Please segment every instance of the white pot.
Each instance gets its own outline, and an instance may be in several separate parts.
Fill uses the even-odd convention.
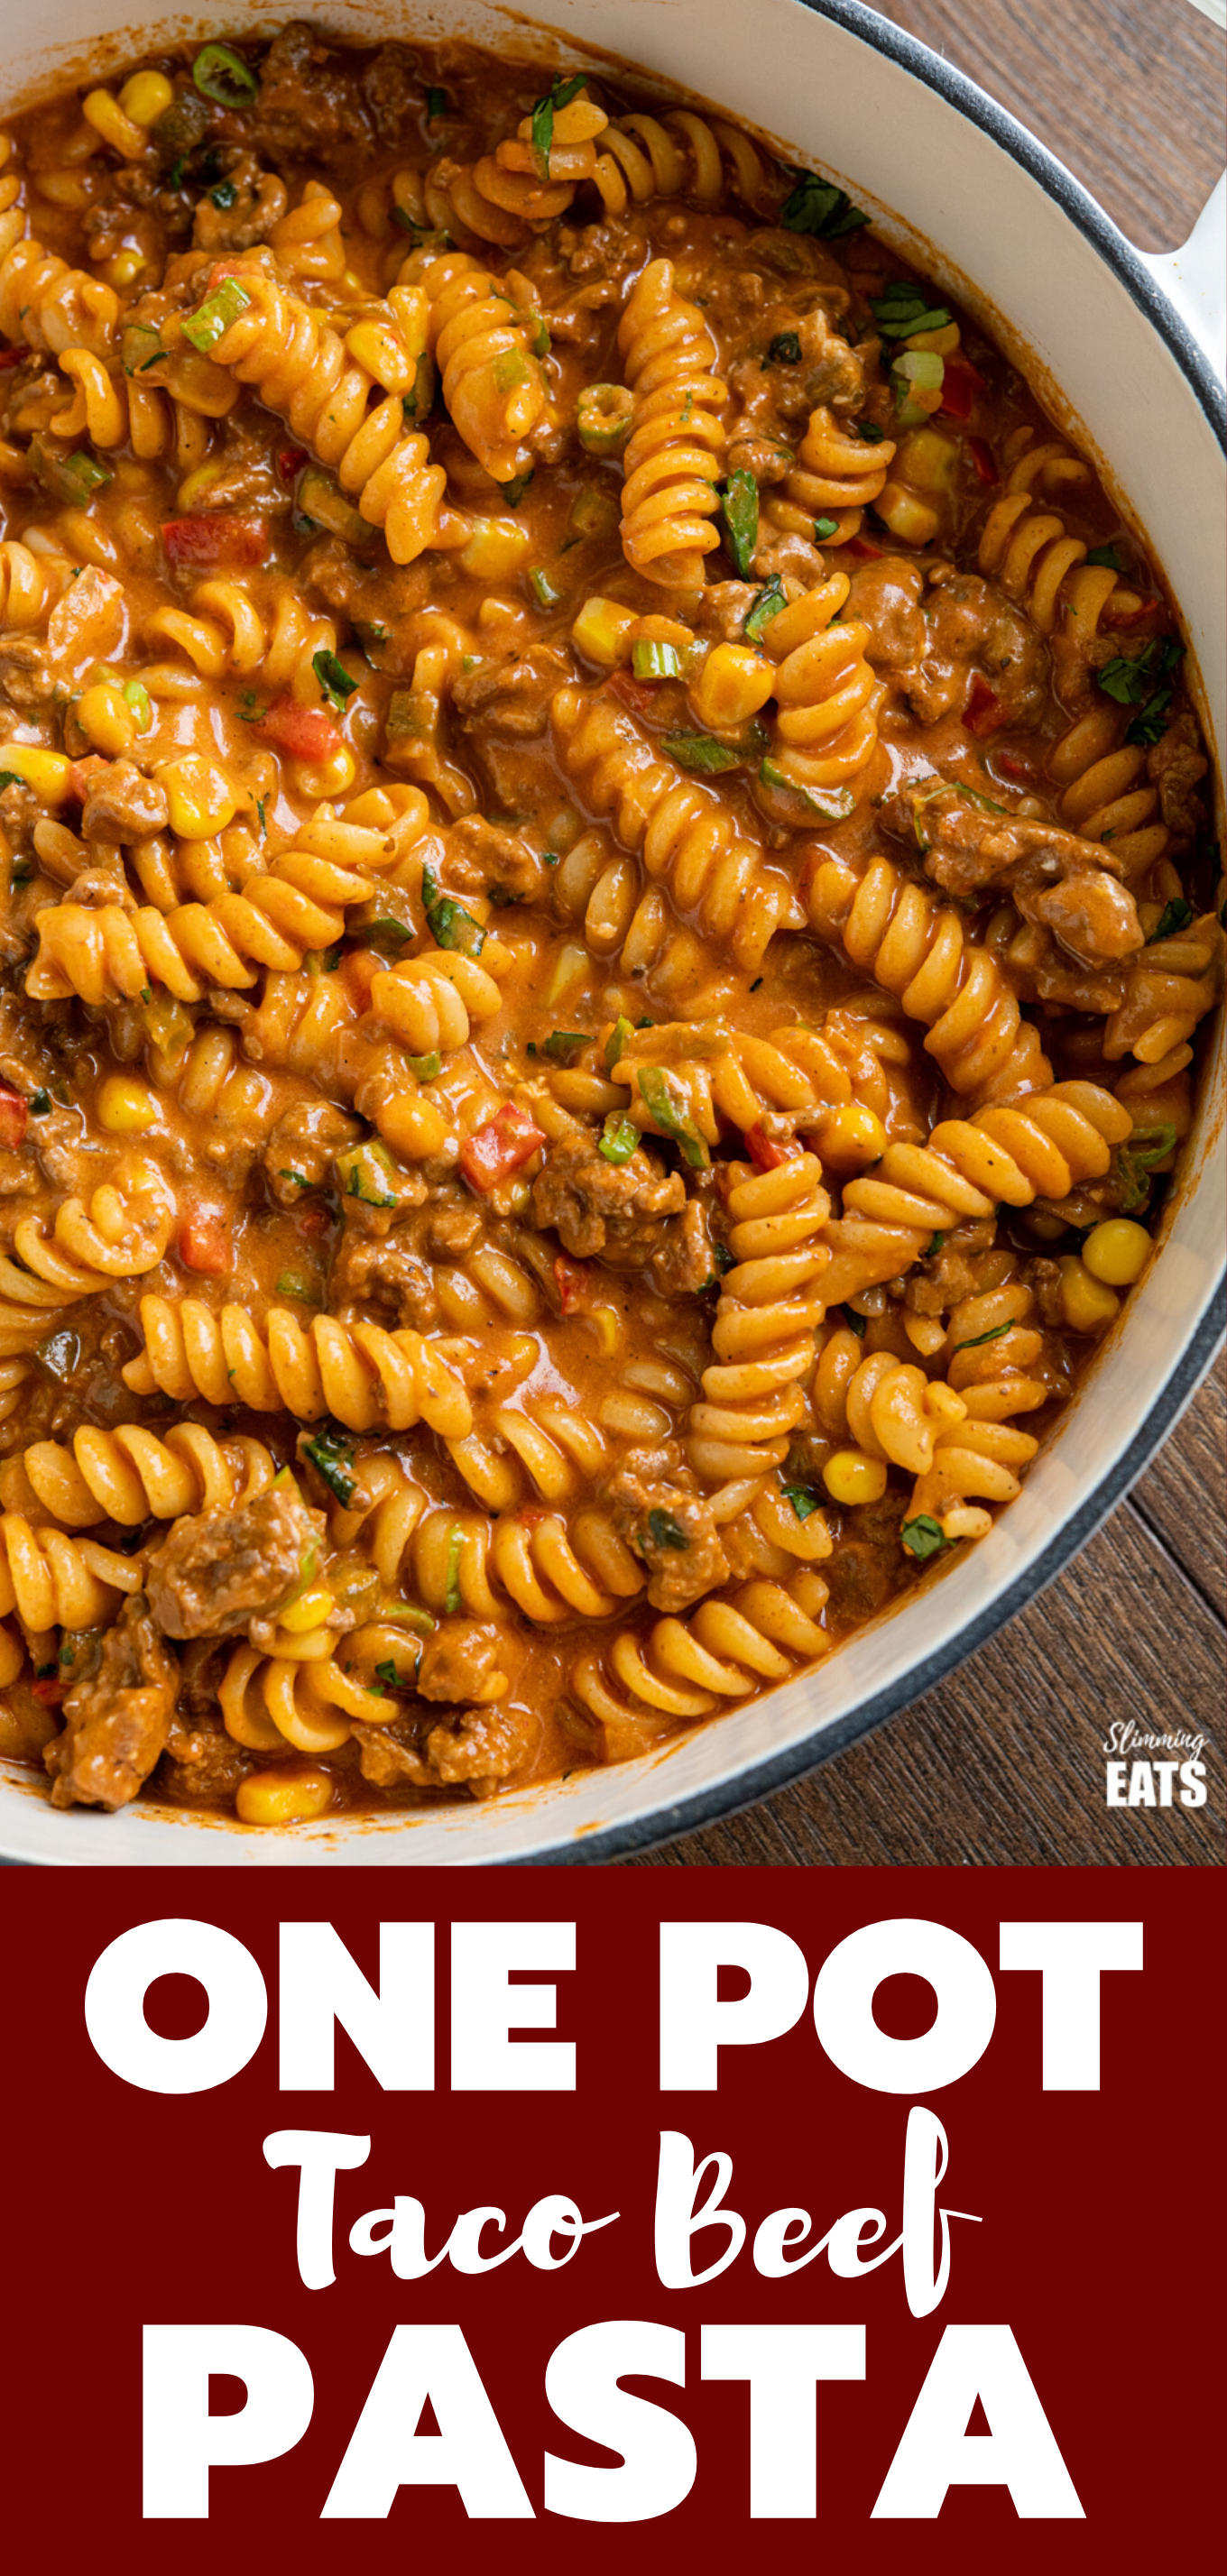
[[[1061,164],[966,78],[854,0],[537,0],[534,22],[556,28],[561,47],[591,45],[721,104],[845,186],[922,269],[964,299],[1024,371],[1146,537],[1179,600],[1200,678],[1202,716],[1222,763],[1223,698],[1221,393],[1210,360],[1219,222],[1171,260],[1143,260]],[[701,1728],[645,1759],[488,1804],[261,1834],[139,1805],[116,1817],[53,1813],[25,1775],[0,1780],[0,1848],[15,1858],[50,1863],[398,1864],[591,1859],[621,1855],[707,1821],[787,1783],[915,1699],[1049,1582],[1112,1508],[1170,1429],[1212,1357],[1220,1329],[1225,1203],[1219,1061],[1163,1249],[1012,1506],[987,1537],[902,1611],[865,1631],[820,1671]],[[22,104],[51,81],[104,77],[140,40],[115,0],[42,0],[34,52],[10,2],[6,105]],[[460,34],[533,52],[542,37],[484,0],[410,9],[370,0],[313,12],[343,37]],[[283,14],[227,3],[220,33],[270,32]],[[218,34],[217,11],[161,19],[168,43]]]

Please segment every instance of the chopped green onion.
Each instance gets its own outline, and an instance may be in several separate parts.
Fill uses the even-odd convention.
[[[740,765],[742,754],[704,733],[667,733],[661,738],[664,751],[684,770],[700,774],[721,772]]]
[[[431,86],[426,91],[426,116],[429,123],[445,117],[449,113],[450,103],[447,91],[440,87]]]
[[[652,640],[639,640],[633,645],[632,660],[633,677],[642,680],[653,680],[680,677],[681,665],[676,649],[669,643]]]
[[[151,703],[148,692],[142,683],[135,679],[129,679],[123,686],[123,696],[134,717],[138,733],[142,734],[149,730],[153,720]]]
[[[688,1550],[690,1546],[689,1538],[675,1516],[660,1507],[650,1508],[647,1518],[647,1526],[650,1542],[658,1548],[663,1547],[678,1551]]]
[[[590,1041],[587,1033],[554,1030],[544,1043],[542,1052],[547,1057],[565,1064],[571,1064],[577,1055]]]
[[[934,331],[948,327],[952,318],[948,310],[941,306],[928,306],[923,292],[913,283],[899,279],[891,282],[880,296],[867,298],[881,336],[893,339],[907,339],[920,332]]]
[[[356,1480],[349,1471],[354,1452],[354,1443],[342,1426],[330,1421],[303,1444],[303,1452],[312,1462],[337,1501],[346,1509],[352,1503]]]
[[[208,355],[251,302],[250,294],[233,276],[221,280],[217,288],[182,324],[183,335],[198,352]]]
[[[581,74],[568,79],[557,79],[547,94],[536,102],[532,111],[531,144],[540,177],[545,180],[549,175],[549,161],[552,144],[555,112],[570,103],[584,87],[586,76]]]
[[[338,1157],[338,1168],[342,1175],[345,1196],[354,1198],[361,1204],[383,1209],[397,1207],[398,1196],[385,1186],[392,1176],[392,1166],[386,1149],[378,1139],[370,1138],[348,1157],[343,1165]]]
[[[532,482],[534,469],[530,468],[525,472],[512,478],[500,487],[504,499],[510,507],[514,508],[524,496]]]
[[[219,43],[209,43],[196,57],[192,66],[192,77],[195,87],[202,95],[227,108],[241,107],[257,95],[258,83],[250,68],[231,47]]]
[[[921,1515],[903,1523],[901,1533],[902,1543],[919,1561],[923,1562],[950,1544],[937,1521],[928,1515]]]
[[[935,1257],[944,1249],[946,1238],[945,1232],[939,1230],[934,1232],[923,1258],[927,1259]]]
[[[1155,944],[1184,930],[1193,919],[1193,908],[1184,897],[1173,898],[1165,907],[1158,922],[1147,943]]]
[[[674,1096],[664,1069],[646,1066],[639,1069],[638,1084],[639,1092],[650,1114],[664,1135],[676,1142],[691,1168],[704,1168],[710,1163],[709,1149],[692,1116]]]
[[[902,379],[909,390],[939,390],[943,383],[945,370],[944,359],[938,352],[925,350],[906,350],[897,360],[892,371],[893,375]]]
[[[601,458],[619,455],[624,447],[632,426],[634,405],[633,396],[627,388],[619,384],[599,382],[581,389],[577,403],[577,427],[581,445],[588,454]]]
[[[773,575],[767,585],[757,593],[744,620],[743,634],[753,642],[760,641],[765,627],[787,604],[780,575]]]
[[[437,1077],[442,1069],[442,1056],[437,1050],[424,1055],[407,1057],[406,1062],[409,1070],[419,1082],[427,1082]]]
[[[624,1113],[614,1111],[606,1118],[602,1134],[598,1142],[598,1150],[602,1157],[616,1167],[628,1163],[641,1141],[640,1132],[634,1121]]]
[[[528,579],[539,606],[546,611],[558,605],[563,596],[543,568],[535,567],[529,571]]]
[[[633,1033],[629,1019],[619,1014],[606,1045],[604,1059],[606,1072],[611,1072],[622,1056]]]
[[[721,510],[725,524],[729,549],[739,574],[744,578],[749,576],[758,536],[759,506],[758,487],[754,475],[742,467],[730,475],[721,493]]]
[[[764,786],[777,792],[785,792],[798,799],[806,811],[826,822],[838,822],[846,818],[855,808],[855,794],[851,788],[839,788],[815,792],[795,780],[773,760],[765,758],[760,766],[759,779]]]
[[[797,172],[795,176],[796,184],[781,208],[780,221],[787,229],[825,239],[840,238],[868,224],[871,218],[853,204],[844,190],[812,173]]]
[[[432,870],[425,866],[422,879],[423,903],[427,922],[437,946],[475,958],[481,954],[487,935],[483,927],[452,897],[441,894]]]
[[[64,459],[56,460],[58,466],[57,485],[59,498],[79,506],[86,504],[92,494],[107,487],[113,479],[111,469],[84,451],[76,451]]]
[[[814,537],[819,542],[825,542],[838,534],[838,521],[834,518],[823,515],[814,521]]]
[[[312,666],[320,686],[323,699],[337,711],[343,713],[347,702],[359,684],[345,669],[335,654],[323,647],[312,656]]]
[[[279,1296],[291,1296],[299,1302],[318,1307],[322,1306],[323,1300],[319,1284],[302,1272],[286,1271],[278,1277],[275,1284],[275,1293]]]
[[[459,1580],[460,1562],[463,1545],[464,1532],[460,1524],[453,1524],[449,1531],[445,1584],[444,1609],[450,1614],[458,1613],[463,1605]]]
[[[1116,1170],[1120,1191],[1121,1213],[1130,1214],[1146,1203],[1150,1188],[1149,1174],[1155,1165],[1165,1160],[1175,1148],[1177,1137],[1174,1125],[1164,1124],[1154,1128],[1139,1130],[1117,1151]]]
[[[619,521],[619,507],[611,489],[586,487],[576,497],[569,513],[569,524],[579,538],[612,534]]]

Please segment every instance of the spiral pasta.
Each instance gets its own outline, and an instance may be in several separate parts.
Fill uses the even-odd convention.
[[[765,865],[761,845],[741,834],[727,806],[711,790],[685,777],[669,760],[654,751],[631,721],[607,699],[567,686],[552,699],[551,718],[561,760],[594,814],[611,816],[619,841],[641,857],[649,877],[665,882],[679,913],[696,913],[704,932],[727,940],[740,967],[755,971],[775,930],[793,916],[793,897],[785,879]]]
[[[823,1238],[833,1256],[823,1282],[828,1305],[840,1304],[881,1280],[898,1278],[921,1256],[934,1235],[967,1220],[988,1217],[998,1205],[1029,1206],[1039,1196],[1062,1200],[1076,1184],[1108,1174],[1114,1149],[1128,1139],[1133,1123],[1128,1107],[1097,1085],[1077,1081],[1054,1085],[1015,1103],[981,1109],[972,1120],[939,1121],[924,1144],[889,1144],[873,1168],[844,1185],[841,1214],[826,1225]]]
[[[856,435],[825,405],[813,409],[793,466],[780,486],[771,488],[761,497],[762,516],[774,527],[813,541],[817,519],[826,521],[820,542],[824,547],[846,543],[858,534],[865,508],[873,504],[883,491],[896,442],[881,438],[875,443]]]
[[[26,979],[26,992],[39,1001],[76,995],[96,1007],[117,999],[135,999],[156,983],[186,1004],[201,1001],[209,984],[235,990],[253,985],[258,967],[297,971],[308,952],[327,949],[343,933],[346,907],[368,899],[391,855],[384,836],[341,819],[317,820],[301,829],[297,844],[247,876],[241,892],[218,890],[208,902],[185,902],[166,914],[154,908],[62,903],[35,916],[40,945]]]
[[[350,1640],[338,1641],[326,1632],[281,1641],[293,1650],[266,1656],[247,1645],[234,1648],[217,1692],[226,1733],[247,1749],[265,1755],[290,1751],[312,1754],[334,1751],[349,1740],[354,1722],[386,1726],[397,1713],[397,1703],[345,1671],[343,1653]]]
[[[473,1419],[467,1394],[448,1364],[411,1330],[388,1332],[373,1324],[345,1325],[319,1314],[305,1328],[285,1307],[272,1307],[261,1325],[239,1304],[227,1304],[217,1313],[199,1300],[146,1296],[139,1303],[144,1350],[123,1372],[126,1384],[136,1393],[151,1394],[156,1389],[180,1402],[242,1403],[258,1413],[284,1409],[300,1420],[313,1420],[327,1413],[352,1430],[407,1429],[421,1421],[448,1439],[464,1439]]]
[[[370,1003],[377,1016],[416,1056],[424,1057],[436,1052],[449,1052],[467,1042],[472,1024],[485,1022],[497,1014],[503,1002],[497,981],[478,961],[453,952],[427,952],[373,978]]]
[[[805,1152],[764,1173],[734,1164],[728,1197],[729,1247],[734,1264],[723,1280],[712,1332],[714,1362],[703,1372],[701,1401],[691,1409],[687,1435],[690,1460],[703,1480],[715,1484],[782,1464],[791,1431],[804,1415],[803,1381],[813,1364],[815,1327],[825,1310],[822,1277],[828,1260],[820,1238],[831,1210],[817,1158]]]
[[[118,1595],[141,1590],[143,1570],[134,1560],[87,1540],[78,1540],[50,1527],[35,1527],[19,1512],[6,1511],[0,1515],[0,1618],[16,1611],[20,1623],[33,1636],[40,1637],[59,1626],[75,1631],[99,1624],[114,1614]]]
[[[0,1467],[0,1498],[6,1510],[26,1513],[40,1508],[71,1529],[87,1528],[103,1518],[136,1528],[148,1518],[173,1519],[184,1513],[237,1507],[270,1486],[277,1469],[267,1448],[246,1436],[217,1441],[201,1424],[173,1424],[163,1437],[135,1423],[112,1430],[86,1425],[75,1431],[70,1447],[48,1441],[36,1443]]]
[[[457,1595],[462,1609],[484,1620],[505,1615],[509,1605],[540,1626],[576,1619],[605,1619],[644,1588],[644,1571],[599,1504],[586,1504],[563,1515],[530,1505],[490,1518],[485,1513],[434,1504],[398,1461],[385,1453],[363,1462],[353,1508],[333,1511],[332,1528],[337,1544],[352,1545],[360,1533],[388,1594],[405,1587],[433,1613],[444,1612]]]
[[[395,363],[382,369],[395,380],[372,407],[369,399],[378,379],[349,347],[363,326],[355,324],[344,342],[324,317],[259,270],[245,270],[237,283],[245,304],[214,344],[213,361],[256,389],[261,401],[284,418],[322,464],[335,468],[342,492],[353,496],[362,519],[383,531],[394,563],[411,563],[426,547],[443,542],[439,513],[446,480],[443,469],[431,464],[426,436],[405,427],[404,397],[413,387],[426,321],[419,298],[400,297],[377,345]],[[358,344],[371,352],[369,332]]]
[[[846,786],[861,778],[877,744],[877,711],[884,693],[864,655],[871,631],[861,622],[840,617],[851,588],[846,576],[838,572],[780,611],[764,626],[763,650],[776,665],[774,692],[777,704],[778,767],[784,780],[806,791]]]
[[[695,590],[703,580],[703,557],[720,543],[714,519],[726,440],[721,414],[727,402],[727,388],[715,375],[716,346],[699,310],[675,292],[673,264],[662,258],[649,263],[637,281],[619,326],[618,339],[634,404],[631,432],[625,452],[622,504],[622,545],[630,567],[654,582],[679,591]]]
[[[163,602],[145,617],[144,632],[151,640],[172,644],[205,678],[217,678],[230,671],[245,678],[259,673],[268,687],[307,703],[319,703],[319,683],[312,664],[317,653],[335,651],[338,630],[331,619],[312,614],[298,596],[282,591],[268,612],[254,601],[247,586],[232,578],[213,578],[196,586],[189,610]],[[158,695],[158,678],[154,677],[151,694]]]
[[[513,1509],[523,1496],[525,1475],[542,1500],[555,1504],[571,1497],[580,1482],[592,1480],[604,1468],[609,1446],[599,1423],[587,1420],[562,1398],[540,1395],[518,1404],[483,1407],[480,1423],[467,1438],[447,1440],[448,1451],[469,1488],[488,1509],[501,1512]]]
[[[5,630],[25,630],[41,627],[68,582],[71,566],[59,552],[47,553],[15,540],[0,541],[0,622]]]
[[[532,468],[532,435],[548,420],[550,397],[540,352],[549,339],[543,322],[534,309],[528,280],[514,279],[525,300],[517,304],[502,283],[465,252],[432,253],[412,253],[401,271],[401,280],[419,286],[427,301],[427,342],[439,368],[446,406],[456,428],[473,454],[498,483],[508,483]]]
[[[81,347],[103,357],[111,347],[120,309],[119,297],[109,284],[73,267],[25,232],[25,219],[12,199],[0,218],[0,330],[8,342],[24,341],[31,350],[56,355],[67,349]],[[6,157],[11,148],[6,138],[0,138]]]
[[[628,1629],[617,1633],[601,1655],[588,1651],[578,1656],[571,1670],[570,1689],[618,1744],[620,1756],[634,1751],[636,1733],[647,1743],[659,1727],[705,1717],[721,1704],[791,1678],[800,1665],[815,1662],[829,1650],[832,1640],[820,1622],[828,1591],[824,1578],[808,1571],[793,1576],[787,1585],[755,1580],[730,1597],[705,1600],[688,1619],[661,1618],[645,1633]]]
[[[8,1356],[29,1348],[44,1335],[50,1318],[63,1307],[101,1293],[115,1281],[139,1276],[156,1267],[166,1254],[176,1214],[175,1198],[158,1164],[135,1154],[117,1165],[109,1179],[96,1187],[87,1203],[76,1195],[62,1202],[49,1227],[34,1213],[19,1219],[13,1234],[13,1255],[0,1257],[0,1354]]]
[[[840,941],[851,960],[901,1000],[905,1013],[929,1026],[924,1043],[957,1093],[975,1092],[1004,1079],[1015,1061],[1026,1062],[1031,1080],[1046,1081],[1051,1073],[1042,1054],[1035,1058],[1022,1024],[1019,1003],[994,955],[970,938],[955,907],[940,903],[926,883],[907,877],[885,857],[875,858],[861,878],[841,859],[820,857],[809,880],[808,903],[810,922],[823,938]]]

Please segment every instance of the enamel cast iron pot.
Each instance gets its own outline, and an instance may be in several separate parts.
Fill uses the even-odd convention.
[[[621,56],[657,80],[720,105],[784,147],[788,157],[838,179],[917,265],[981,315],[1144,533],[1182,609],[1207,733],[1223,766],[1221,305],[1215,308],[1223,188],[1183,252],[1160,260],[1139,256],[1067,171],[1004,111],[932,53],[852,0],[536,0],[534,27],[555,30],[564,63]],[[53,1813],[25,1773],[0,1777],[0,1851],[45,1863],[449,1863],[606,1858],[633,1851],[763,1796],[863,1735],[915,1699],[1022,1606],[1065,1565],[1134,1480],[1173,1425],[1211,1358],[1221,1329],[1224,1214],[1220,1052],[1163,1247],[1015,1501],[988,1536],[897,1614],[862,1633],[823,1668],[638,1760],[533,1793],[425,1812],[261,1834],[139,1805],[117,1816]],[[21,106],[55,83],[103,79],[141,47],[270,32],[291,7],[250,12],[237,0],[204,18],[154,11],[138,30],[115,0],[44,0],[37,13],[10,14],[2,106]],[[484,0],[322,2],[309,13],[349,40],[455,34],[528,52],[541,41],[525,22]]]

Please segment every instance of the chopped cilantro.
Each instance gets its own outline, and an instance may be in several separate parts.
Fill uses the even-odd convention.
[[[303,1445],[305,1456],[310,1459],[342,1508],[349,1508],[355,1489],[355,1479],[349,1471],[354,1453],[354,1441],[341,1425],[330,1419]]]
[[[819,1498],[812,1490],[805,1486],[784,1484],[782,1490],[799,1521],[804,1521],[819,1508]]]
[[[849,1305],[845,1304],[842,1309],[846,1326],[854,1332],[858,1338],[864,1338],[866,1330],[866,1318],[858,1314]]]
[[[650,1541],[654,1547],[682,1551],[689,1549],[690,1541],[686,1533],[673,1515],[660,1507],[650,1509],[647,1518],[647,1528]]]
[[[464,1532],[460,1524],[453,1524],[449,1532],[445,1582],[444,1607],[446,1612],[453,1615],[461,1611],[462,1599],[459,1578]]]
[[[1180,932],[1186,928],[1193,919],[1193,908],[1184,897],[1176,897],[1165,906],[1158,922],[1146,944],[1154,944]]]
[[[903,1523],[901,1533],[902,1543],[919,1561],[923,1562],[950,1544],[937,1521],[928,1515],[921,1515]]]
[[[433,871],[424,866],[422,880],[423,901],[427,922],[437,946],[475,958],[480,955],[486,940],[486,931],[454,898],[440,893]]]
[[[787,604],[780,575],[773,575],[770,581],[756,595],[744,620],[743,633],[752,643],[761,640],[763,629]]]
[[[585,86],[585,75],[580,74],[569,79],[558,79],[544,96],[536,102],[532,111],[531,144],[539,174],[544,179],[549,176],[549,162],[553,139],[555,113],[571,102]]]
[[[320,685],[323,700],[343,714],[348,699],[359,685],[347,672],[335,654],[323,647],[312,656],[312,666]]]
[[[643,1066],[639,1072],[639,1092],[650,1114],[663,1133],[678,1145],[687,1163],[695,1170],[710,1164],[709,1148],[689,1111],[674,1097],[666,1073],[659,1067]]]
[[[754,475],[744,468],[740,468],[729,475],[720,496],[729,549],[738,572],[744,579],[749,575],[758,538],[759,504],[758,487]]]
[[[870,218],[853,204],[843,189],[813,173],[797,172],[793,189],[781,208],[780,221],[787,229],[825,239],[840,238],[868,224]]]
[[[838,532],[838,520],[829,516],[821,516],[814,521],[814,537],[819,542],[823,542],[835,536]]]
[[[716,740],[713,736],[701,733],[678,732],[665,734],[662,738],[662,748],[681,768],[697,774],[717,773],[740,765],[742,755],[735,749]]]
[[[1124,737],[1127,744],[1149,747],[1159,740],[1165,728],[1177,670],[1186,648],[1174,638],[1154,639],[1135,657],[1113,656],[1097,673],[1099,690],[1120,705],[1137,707],[1141,710],[1130,724]]]
[[[906,339],[918,333],[935,331],[948,327],[953,317],[943,305],[929,306],[922,290],[913,283],[902,279],[892,281],[879,296],[867,298],[881,336],[891,339]]]
[[[794,332],[784,332],[774,335],[768,346],[764,363],[794,365],[800,363],[802,352],[799,336]]]
[[[970,1348],[978,1347],[991,1342],[1011,1330],[1010,1320],[1006,1320],[990,1328],[980,1335],[971,1338],[955,1346],[955,1352]]]
[[[1088,565],[1108,568],[1118,573],[1123,572],[1124,568],[1117,545],[1112,543],[1091,549],[1087,553],[1085,560]]]
[[[862,440],[873,445],[882,443],[886,432],[868,418],[863,418],[856,425],[857,431]]]

